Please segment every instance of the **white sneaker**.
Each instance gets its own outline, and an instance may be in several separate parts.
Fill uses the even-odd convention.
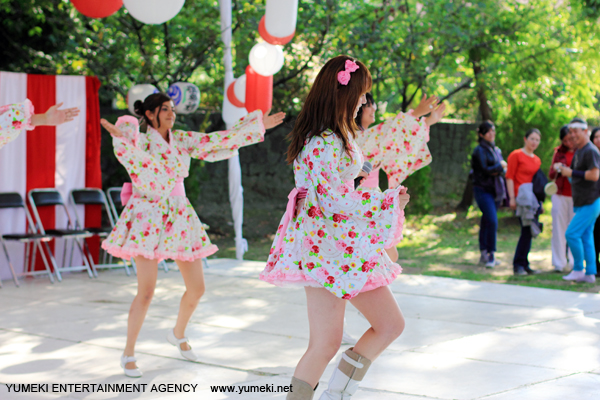
[[[125,367],[127,363],[131,362],[135,362],[137,361],[135,357],[133,356],[128,356],[122,355],[121,358],[121,366],[123,369],[126,376],[134,378],[139,378],[143,375],[140,369],[136,367],[136,368],[132,369],[128,369]]]
[[[173,330],[170,330],[167,336],[168,342],[175,346],[177,346],[182,356],[186,359],[192,361],[196,361],[197,357],[192,350],[190,345],[190,350],[184,350],[180,347],[182,343],[189,343],[189,339],[185,337],[178,339],[175,336]]]
[[[577,281],[575,282],[586,283],[595,283],[596,281],[596,276],[592,274],[587,275],[586,273],[583,278],[575,280]]]
[[[563,277],[564,280],[571,281],[578,281],[585,278],[585,273],[583,270],[579,271],[572,270],[568,275],[564,276]]]

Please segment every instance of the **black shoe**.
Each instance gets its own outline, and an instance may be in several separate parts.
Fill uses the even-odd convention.
[[[523,276],[528,275],[528,274],[525,268],[520,266],[518,266],[514,268],[514,275],[517,276]]]
[[[525,270],[528,275],[532,275],[541,274],[541,271],[537,270],[534,270],[528,267],[524,267]]]

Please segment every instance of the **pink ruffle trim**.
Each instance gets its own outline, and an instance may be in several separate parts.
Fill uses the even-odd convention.
[[[128,259],[133,257],[140,256],[150,259],[167,259],[183,261],[192,261],[210,256],[218,251],[218,247],[213,244],[207,247],[191,253],[157,252],[159,251],[151,252],[138,249],[125,249],[116,245],[108,245],[103,242],[102,244],[102,248],[112,255],[119,258]]]
[[[31,125],[31,118],[34,114],[34,107],[32,103],[29,99],[26,99],[24,103],[24,109],[26,116],[26,120],[24,124],[24,129],[27,130],[31,130],[35,129],[35,126]]]
[[[395,247],[403,238],[402,233],[405,219],[404,208],[398,212],[396,220],[393,223],[390,229],[394,233],[388,239],[385,244],[385,248]],[[398,210],[400,209],[397,195],[394,199],[394,209]]]
[[[285,273],[280,270],[268,273],[261,273],[259,279],[266,282],[280,287],[293,286],[300,286],[321,287],[323,286],[310,277],[301,272],[300,273],[294,272],[295,273],[289,272]],[[358,293],[366,292],[381,287],[386,286],[393,282],[402,271],[401,265],[394,263],[390,269],[392,270],[390,276],[383,276],[380,272],[376,272],[370,276],[365,284]]]

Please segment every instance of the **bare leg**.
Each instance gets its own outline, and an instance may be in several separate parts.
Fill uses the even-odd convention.
[[[294,377],[308,383],[314,388],[317,384],[325,369],[340,347],[343,333],[343,322],[346,300],[339,299],[324,288],[305,287],[306,292],[310,334],[308,349],[299,362],[294,373]]]
[[[371,325],[371,326],[358,341],[354,348],[355,352],[373,361],[403,332],[405,324],[404,318],[400,309],[391,291],[387,285],[373,290],[361,293],[349,301],[364,315]]]
[[[181,299],[179,312],[174,330],[175,337],[179,339],[185,337],[185,330],[190,319],[205,291],[205,287],[202,261],[198,259],[192,262],[176,261],[183,278],[186,286],[186,290]],[[190,346],[186,343],[181,343],[181,350],[190,350]]]
[[[387,248],[385,250],[388,255],[388,256],[392,262],[397,262],[399,257],[399,255],[396,247],[394,246],[395,247]]]
[[[135,353],[135,345],[154,293],[157,278],[158,264],[157,260],[145,259],[147,258],[141,257],[135,257],[135,261],[137,266],[137,274],[138,286],[137,293],[131,305],[128,319],[127,340],[124,355],[132,357]],[[134,361],[126,364],[126,369],[136,369]]]

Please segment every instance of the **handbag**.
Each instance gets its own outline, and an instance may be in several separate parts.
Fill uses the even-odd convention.
[[[545,187],[548,183],[548,179],[540,168],[533,177],[532,182],[533,192],[536,197],[539,201],[543,203],[545,199],[546,195],[545,191]]]

